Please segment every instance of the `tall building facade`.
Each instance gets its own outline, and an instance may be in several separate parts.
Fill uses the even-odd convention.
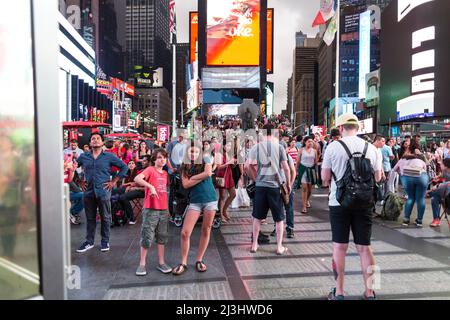
[[[340,65],[340,97],[358,97],[359,79],[359,15],[368,9],[369,6],[374,5],[379,6],[381,14],[385,7],[389,4],[391,0],[343,0],[341,3],[341,24],[340,28],[341,32]],[[380,29],[371,29],[371,52],[370,71],[374,71],[380,67]]]
[[[177,49],[176,57],[177,63],[176,69],[177,77],[177,108],[176,112],[178,121],[181,121],[181,111],[186,112],[186,107],[187,103],[186,92],[187,83],[186,72],[186,65],[189,64],[189,55],[190,47],[189,43],[178,43],[176,47]]]
[[[172,118],[171,98],[167,89],[163,88],[136,88],[133,104],[134,111],[139,112],[143,115],[145,125],[141,128],[146,132],[153,132],[153,129],[156,128],[158,121],[165,124],[170,122]]]
[[[129,79],[132,75],[134,66],[160,67],[164,67],[164,87],[171,91],[171,55],[170,51],[169,10],[169,0],[126,0],[126,14],[125,18],[126,32],[126,74]]]
[[[314,124],[315,117],[314,113],[317,108],[317,101],[315,92],[316,88],[314,84],[316,80],[317,68],[317,61],[318,47],[321,40],[319,37],[313,38],[305,38],[301,41],[299,41],[300,33],[296,33],[296,41],[300,46],[296,47],[294,51],[294,66],[293,79],[294,115],[294,126],[299,128],[304,131],[311,125]],[[311,95],[311,87],[313,91]]]
[[[321,40],[318,50],[318,120],[317,125],[325,125],[327,115],[326,111],[329,106],[330,101],[335,97],[335,87],[334,85],[336,81],[335,77],[336,77],[335,67],[336,65],[336,41],[331,46],[327,46],[325,42]]]
[[[117,6],[116,1],[112,0],[100,0],[99,5],[99,31],[97,59],[98,64],[107,75],[115,78],[124,79],[125,75],[124,72],[125,68],[124,63],[125,62],[124,49],[119,43],[120,34],[118,22],[118,15],[122,14]]]

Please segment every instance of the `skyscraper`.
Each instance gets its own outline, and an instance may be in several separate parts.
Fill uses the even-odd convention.
[[[297,126],[302,125],[304,130],[316,121],[317,114],[314,113],[317,109],[316,91],[317,61],[318,47],[321,40],[319,37],[313,38],[307,38],[299,31],[296,35],[296,47],[294,50],[294,72],[293,76],[294,118],[294,124]]]
[[[138,65],[142,66],[155,67],[159,66],[164,68],[164,86],[171,92],[171,65],[170,42],[169,19],[169,0],[126,0],[126,15],[125,19],[126,31],[126,53],[127,57],[126,68],[127,79],[133,74],[133,66]]]

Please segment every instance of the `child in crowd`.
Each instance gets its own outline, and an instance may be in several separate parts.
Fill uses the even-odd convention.
[[[170,273],[173,269],[165,263],[164,255],[165,249],[168,239],[168,223],[169,219],[168,202],[168,194],[169,178],[167,172],[162,169],[167,163],[168,153],[163,149],[156,149],[151,157],[152,165],[136,176],[135,182],[145,188],[145,192],[144,205],[142,215],[143,217],[141,231],[141,237],[140,264],[136,272],[136,276],[144,276],[147,274],[146,267],[146,260],[147,254],[153,240],[157,243],[157,247],[159,263],[157,269],[165,274]]]

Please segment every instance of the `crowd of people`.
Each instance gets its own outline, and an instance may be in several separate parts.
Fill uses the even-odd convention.
[[[292,135],[288,118],[283,116],[257,117],[251,132],[240,133],[241,124],[238,118],[210,117],[201,119],[203,124],[194,130],[193,137],[188,138],[185,131],[180,131],[174,141],[158,146],[146,140],[136,141],[105,140],[100,133],[92,133],[89,146],[79,149],[75,139],[65,151],[65,181],[70,184],[70,199],[72,203],[70,218],[73,224],[80,224],[80,213],[84,210],[86,214],[87,233],[85,241],[76,252],[81,253],[93,248],[98,211],[101,222],[101,251],[109,251],[110,226],[112,222],[111,206],[115,204],[125,213],[129,224],[137,223],[132,203],[143,198],[142,213],[140,262],[135,275],[146,276],[146,256],[152,242],[156,242],[159,262],[157,268],[162,272],[181,276],[187,269],[191,235],[199,218],[203,217],[200,240],[195,265],[197,272],[205,272],[208,268],[204,260],[214,219],[218,215],[223,225],[234,219],[230,207],[249,207],[250,203],[244,198],[252,198],[252,238],[250,252],[255,253],[261,244],[270,242],[270,237],[260,231],[270,209],[275,226],[271,235],[276,237],[276,255],[283,255],[289,250],[283,243],[283,237],[294,238],[294,197],[301,196],[301,214],[308,214],[312,206],[311,196],[315,189],[323,188],[329,190],[329,204],[333,246],[333,266],[337,286],[330,291],[329,299],[343,299],[344,271],[345,259],[351,230],[360,258],[365,281],[371,277],[370,266],[375,266],[375,258],[370,245],[372,221],[376,214],[376,203],[383,205],[388,193],[399,194],[406,199],[402,224],[409,226],[413,207],[417,206],[416,226],[422,228],[427,196],[431,198],[433,217],[431,227],[440,226],[441,205],[450,192],[450,142],[423,144],[420,136],[397,138],[358,136],[358,119],[353,114],[344,114],[336,120],[336,126],[330,134]],[[180,263],[173,268],[167,265],[164,256],[164,247],[167,243],[169,223],[174,215],[172,205],[180,191],[169,187],[175,175],[181,180],[180,188],[187,192],[187,204],[183,211],[183,223],[180,240]],[[366,285],[364,296],[367,300],[376,298],[374,290]]]

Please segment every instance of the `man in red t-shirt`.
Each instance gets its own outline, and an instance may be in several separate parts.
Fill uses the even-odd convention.
[[[146,267],[146,260],[147,254],[153,240],[157,243],[159,264],[157,269],[165,274],[171,273],[172,268],[165,263],[164,254],[165,249],[168,239],[168,223],[169,219],[168,202],[168,194],[169,178],[168,173],[162,169],[166,165],[168,154],[164,149],[156,149],[151,157],[152,165],[136,176],[135,182],[145,188],[145,192],[144,205],[142,214],[143,218],[141,232],[140,264],[136,272],[136,276],[143,276],[147,274]]]

